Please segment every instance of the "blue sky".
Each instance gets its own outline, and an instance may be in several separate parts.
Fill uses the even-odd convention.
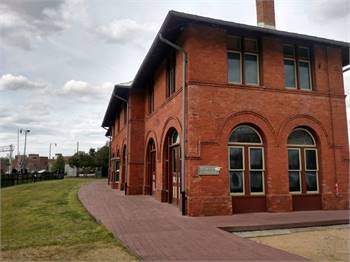
[[[91,147],[101,147],[106,141],[105,132],[100,126],[109,98],[113,84],[132,80],[168,11],[175,10],[226,20],[255,25],[256,21],[255,0],[217,1],[164,1],[72,0],[1,0],[0,5],[0,145],[16,144],[16,136],[17,128],[29,128],[31,132],[28,137],[28,153],[38,153],[48,155],[49,143],[57,143],[57,147],[53,149],[53,153],[73,154],[78,140],[82,150],[87,150]],[[275,0],[276,23],[278,29],[350,42],[350,0]],[[345,75],[346,93],[350,93],[350,71]],[[21,137],[20,151],[23,152],[23,137]]]

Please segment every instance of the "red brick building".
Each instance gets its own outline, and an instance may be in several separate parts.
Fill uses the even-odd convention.
[[[183,213],[191,216],[212,215],[227,215],[243,212],[265,211],[272,212],[315,209],[347,209],[349,205],[349,152],[342,67],[349,65],[349,43],[275,30],[273,2],[257,0],[258,27],[170,11],[135,77],[133,82],[115,86],[102,125],[108,130],[106,135],[111,137],[111,156],[109,182],[114,189],[125,190],[126,195],[143,194],[153,195],[157,200],[177,205]]]

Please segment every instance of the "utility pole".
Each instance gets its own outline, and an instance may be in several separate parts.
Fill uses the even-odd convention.
[[[26,148],[27,138],[27,134],[31,131],[28,129],[24,129],[26,130],[21,129],[20,132],[21,134],[23,131],[25,136],[24,149],[22,164],[22,166],[23,172],[26,168]]]
[[[19,156],[20,155],[19,146],[19,136],[20,130],[18,127],[17,132],[17,155]]]
[[[53,144],[56,148],[57,147],[57,143],[50,143],[49,148],[49,159],[51,159],[51,147]]]

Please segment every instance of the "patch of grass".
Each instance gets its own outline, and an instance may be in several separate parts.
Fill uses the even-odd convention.
[[[88,182],[92,182],[92,179],[66,179],[57,181],[49,181],[32,184],[27,184],[1,189],[1,248],[4,258],[8,259],[17,257],[21,254],[27,254],[20,260],[27,259],[31,260],[41,258],[45,260],[65,260],[74,258],[78,260],[82,259],[87,261],[86,254],[91,253],[91,249],[96,243],[100,250],[105,250],[112,249],[105,254],[112,252],[113,248],[120,250],[113,256],[113,260],[109,259],[110,254],[107,256],[105,261],[114,261],[120,254],[120,259],[125,260],[132,260],[136,259],[101,225],[97,224],[90,216],[80,203],[77,193],[81,185]],[[102,255],[98,260],[104,260]],[[68,255],[65,257],[65,249]],[[81,251],[85,249],[86,253]],[[58,256],[56,251],[60,253]]]

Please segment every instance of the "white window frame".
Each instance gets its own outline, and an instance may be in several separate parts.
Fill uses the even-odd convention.
[[[245,67],[245,57],[246,53],[248,55],[252,55],[256,56],[257,60],[257,83],[248,83],[245,79],[245,85],[254,86],[260,86],[260,80],[259,71],[260,73],[259,64],[259,55],[258,53],[248,52],[243,52],[243,63]],[[244,72],[246,72],[245,68],[244,67]],[[253,40],[252,38],[251,40]],[[241,80],[242,82],[242,79]]]
[[[292,147],[288,147],[287,152],[290,150],[298,150],[299,170],[295,169],[290,170],[289,167],[288,167],[288,182],[289,180],[289,172],[295,172],[297,171],[299,175],[299,191],[289,191],[290,194],[296,194],[294,195],[302,194],[302,187],[301,172],[302,168],[301,164],[301,150],[300,148]],[[288,166],[289,166],[289,156],[288,158]],[[288,157],[288,154],[287,155]]]
[[[255,143],[239,142],[230,142],[227,144],[232,145],[237,145],[235,144],[242,145],[263,145],[263,141],[261,136],[259,132],[254,128],[249,125],[246,125],[242,124],[244,125],[239,125],[234,128],[230,134],[232,134],[237,128],[242,127],[247,127],[253,129],[258,136],[259,136],[260,142],[261,143]]]
[[[251,146],[253,147],[248,147],[248,151],[249,169],[249,187],[251,184],[250,175],[250,171],[258,171],[262,172],[262,185],[263,191],[261,192],[250,192],[250,195],[265,195],[265,166],[264,151],[264,147],[262,146]],[[251,169],[250,156],[250,150],[253,149],[261,149],[262,151],[262,169]],[[250,189],[251,191],[251,187]]]
[[[319,192],[319,176],[318,178],[319,172],[318,173],[319,169],[318,156],[318,152],[317,148],[313,147],[312,148],[308,147],[309,148],[304,148],[304,157],[305,175],[305,181],[306,179],[306,175],[307,171],[316,172],[316,179],[317,191],[310,191],[306,190],[306,193],[309,194],[318,194]],[[311,151],[315,151],[316,155],[316,170],[308,169],[307,170],[306,159],[306,152],[307,150]]]
[[[228,50],[227,53],[234,53],[239,54],[240,58],[240,64],[239,62],[240,68],[240,82],[230,82],[229,79],[229,71],[228,62],[227,63],[227,69],[228,67],[227,74],[227,79],[229,84],[237,84],[242,85],[243,76],[242,73],[242,52],[240,51],[232,50]],[[226,60],[228,61],[228,59]]]
[[[245,180],[244,176],[245,166],[245,157],[244,146],[228,146],[228,161],[229,179],[229,191],[231,188],[231,177],[230,172],[234,172],[237,171],[242,172],[243,192],[241,193],[235,193],[230,191],[230,195],[233,196],[244,196],[245,194]],[[232,148],[240,148],[242,153],[242,161],[243,161],[242,165],[242,169],[231,169],[230,156],[230,149]]]
[[[293,131],[301,130],[307,132],[311,137],[313,141],[313,145],[309,145],[297,144],[287,144],[289,148],[290,147],[309,147],[311,148],[316,147],[316,142],[314,138],[314,137],[311,132],[304,128],[296,128],[294,129],[293,129],[291,133],[295,132]]]

